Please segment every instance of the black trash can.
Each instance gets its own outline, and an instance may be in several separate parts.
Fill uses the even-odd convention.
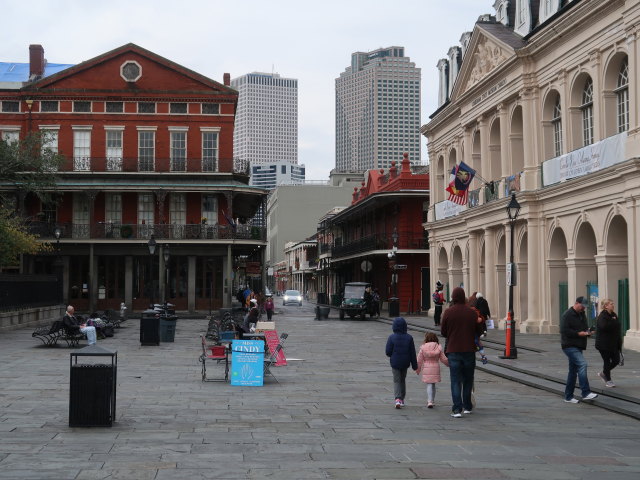
[[[117,352],[94,345],[90,345],[70,354],[70,388],[69,427],[111,427],[115,419],[116,414]],[[82,357],[83,363],[78,363],[78,357]]]
[[[177,322],[177,315],[165,315],[159,317],[160,339],[161,342],[174,342]]]
[[[156,310],[145,310],[142,314],[140,322],[140,342],[142,346],[160,345],[160,319]]]
[[[397,317],[400,315],[400,311],[399,298],[395,297],[390,297],[389,300],[389,316],[392,317]]]

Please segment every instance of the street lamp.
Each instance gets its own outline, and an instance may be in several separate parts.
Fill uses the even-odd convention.
[[[62,268],[63,268],[61,259],[60,254],[60,247],[59,245],[62,232],[60,227],[55,227],[54,233],[56,240],[56,252],[55,269],[56,277],[58,284],[58,300],[61,301],[63,296],[64,290],[62,285],[63,279]]]
[[[165,282],[164,297],[164,301],[165,305],[167,304],[169,283],[169,265],[170,255],[169,244],[165,244],[163,251],[163,255],[165,267]]]
[[[511,199],[506,208],[510,224],[510,261],[506,268],[507,280],[507,284],[509,288],[508,299],[508,309],[506,327],[506,337],[504,355],[499,357],[503,359],[517,359],[517,350],[515,340],[515,322],[513,308],[513,287],[517,284],[516,267],[514,261],[514,226],[521,207],[517,201],[515,193],[512,193]]]
[[[399,236],[398,235],[396,226],[394,228],[392,235],[393,244],[392,251],[388,253],[389,265],[392,272],[391,282],[394,288],[394,296],[389,299],[389,315],[393,317],[399,315],[398,282],[398,274],[396,254],[398,249],[397,245]]]
[[[157,244],[154,235],[152,234],[148,242],[148,247],[150,258],[149,265],[150,263],[149,272],[149,280],[151,289],[150,292],[150,299],[151,309],[155,308],[154,307],[154,302],[153,298],[154,290],[154,284],[152,272],[153,268],[153,258]]]

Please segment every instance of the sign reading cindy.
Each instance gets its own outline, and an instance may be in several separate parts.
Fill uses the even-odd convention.
[[[232,353],[231,386],[262,386],[264,379],[264,342],[260,340],[233,340],[232,345]]]

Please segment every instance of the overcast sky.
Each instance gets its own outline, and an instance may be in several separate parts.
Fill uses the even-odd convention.
[[[356,51],[370,51],[381,47],[400,46],[422,72],[422,94],[421,125],[437,107],[437,61],[445,56],[451,46],[458,45],[461,34],[472,29],[479,15],[493,12],[493,0],[327,0],[320,2],[305,0],[184,0],[180,1],[152,0],[32,0],[28,1],[0,0],[2,19],[0,61],[27,63],[29,44],[42,44],[48,62],[76,64],[131,42],[222,83],[223,72],[229,72],[232,78],[254,71],[273,72],[299,81],[299,162],[307,166],[307,180],[326,180],[335,163],[335,79],[350,64],[351,54]],[[426,163],[426,147],[422,140],[422,162]]]

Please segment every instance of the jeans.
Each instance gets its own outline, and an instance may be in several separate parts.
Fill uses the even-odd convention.
[[[619,364],[620,360],[620,352],[617,350],[612,351],[602,350],[598,350],[603,360],[603,373],[607,381],[611,381],[611,370],[615,368]]]
[[[471,411],[473,407],[471,399],[471,395],[474,381],[475,361],[475,352],[452,352],[448,354],[450,375],[452,402],[453,403],[452,410],[453,413],[462,413],[462,409]]]
[[[404,400],[406,393],[406,385],[405,381],[407,374],[407,369],[398,369],[392,368],[393,377],[394,385],[394,398]]]
[[[433,403],[435,402],[436,388],[436,384],[434,383],[427,383],[426,385],[427,399],[428,402]]]
[[[581,349],[574,347],[563,348],[563,351],[568,358],[569,365],[569,369],[566,383],[565,394],[565,400],[569,400],[573,398],[576,382],[576,375],[577,375],[583,398],[591,392],[587,375],[587,363],[584,357]]]
[[[87,326],[83,328],[80,328],[80,331],[84,334],[86,334],[88,342],[88,345],[95,345],[96,343],[97,336],[95,327],[91,326]]]
[[[442,305],[435,305],[434,310],[434,322],[435,326],[439,326],[441,318],[442,310],[443,309]]]

